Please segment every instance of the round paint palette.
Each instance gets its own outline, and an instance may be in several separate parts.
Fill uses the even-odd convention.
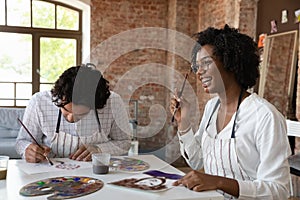
[[[26,185],[20,189],[19,193],[24,196],[37,196],[54,194],[46,198],[49,200],[66,199],[73,198],[83,196],[95,192],[99,190],[103,187],[104,183],[100,180],[93,178],[89,177],[71,176],[66,176],[64,177],[58,177],[45,179],[34,182]]]
[[[149,169],[150,165],[146,162],[138,159],[126,157],[122,158],[116,158],[112,157],[110,160],[110,166],[112,167],[116,167],[118,170],[126,172],[136,172],[143,171]]]

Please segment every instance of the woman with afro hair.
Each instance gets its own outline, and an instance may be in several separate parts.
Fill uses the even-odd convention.
[[[181,179],[175,182],[174,185],[182,185],[194,191],[216,190],[221,192],[226,199],[287,199],[289,195],[289,166],[287,158],[291,153],[287,135],[285,118],[275,107],[266,100],[254,93],[248,92],[256,83],[259,76],[259,57],[257,45],[249,36],[238,32],[239,31],[226,25],[221,29],[210,27],[196,35],[197,45],[193,48],[192,59],[192,70],[200,81],[206,93],[215,94],[206,104],[198,130],[194,133],[189,116],[190,106],[187,100],[176,95],[171,100],[170,109],[173,114],[177,104],[181,104],[174,116],[178,126],[178,133],[181,154],[193,169]],[[198,170],[204,167],[204,173]]]

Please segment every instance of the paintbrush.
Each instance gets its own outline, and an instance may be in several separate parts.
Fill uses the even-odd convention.
[[[181,90],[178,94],[178,99],[182,97],[180,96],[182,96],[186,81],[188,77],[189,73],[186,73],[185,77]],[[171,121],[173,123],[175,119],[175,115],[179,107],[180,103],[179,101],[176,101],[175,109],[174,110]]]
[[[29,135],[32,139],[39,147],[43,149],[43,148],[37,141],[30,132],[27,128],[19,118],[17,118],[17,119]],[[50,165],[53,165],[52,161],[46,156],[45,157],[46,159]]]

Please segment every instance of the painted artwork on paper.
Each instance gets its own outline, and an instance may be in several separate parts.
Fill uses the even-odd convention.
[[[164,177],[160,177],[152,176],[144,174],[138,174],[127,178],[111,182],[107,185],[116,186],[119,188],[127,189],[131,189],[139,191],[154,192],[160,192],[165,191],[174,187],[172,184],[175,180],[172,180]]]
[[[90,168],[92,167],[91,162],[78,161],[72,160],[68,158],[51,158],[51,160],[53,163],[53,165],[49,165],[48,162],[36,163],[27,163],[24,159],[24,162],[20,163],[18,163],[20,169],[22,169],[25,173],[30,174],[42,173],[47,172],[52,172],[66,170],[73,170],[86,168]]]

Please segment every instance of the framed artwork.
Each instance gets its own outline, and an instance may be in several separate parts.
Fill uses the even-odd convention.
[[[289,108],[292,104],[294,85],[295,78],[296,72],[297,50],[298,40],[298,30],[282,33],[274,34],[266,36],[262,62],[261,64],[259,86],[258,94],[266,99],[276,107],[284,116],[288,117],[289,113]]]

